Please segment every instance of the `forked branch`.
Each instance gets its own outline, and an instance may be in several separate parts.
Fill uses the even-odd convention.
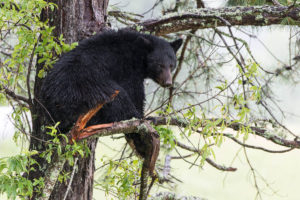
[[[71,130],[70,133],[72,137],[71,143],[73,139],[74,140],[77,141],[79,140],[87,137],[93,134],[95,132],[91,131],[98,128],[107,128],[111,126],[112,124],[113,123],[107,124],[105,124],[97,125],[85,128],[86,125],[89,121],[103,106],[103,105],[107,103],[108,102],[105,102],[98,104],[96,107],[88,111],[87,113],[80,115],[77,121]],[[110,97],[110,101],[111,101],[118,95],[119,91],[117,89],[114,94]]]

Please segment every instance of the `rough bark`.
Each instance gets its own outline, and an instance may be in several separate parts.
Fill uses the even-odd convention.
[[[41,17],[42,20],[48,20],[51,26],[55,26],[54,35],[58,37],[62,33],[67,43],[71,43],[79,41],[91,35],[95,32],[99,32],[105,27],[107,6],[108,6],[108,0],[73,0],[71,1],[52,1],[58,6],[53,12],[49,9],[42,12]],[[97,141],[97,139],[90,139],[87,142],[91,152],[87,158],[78,157],[78,169],[73,177],[71,186],[66,199],[74,200],[78,199],[83,200],[88,200],[92,199],[93,189],[93,183],[95,152]],[[42,79],[37,76],[35,77],[34,96],[35,96],[34,103],[31,109],[33,125],[33,131],[30,143],[30,150],[36,150],[41,151],[45,149],[46,145],[39,139],[47,140],[48,136],[46,135],[43,127],[46,122],[46,114],[45,109],[41,105],[39,99],[39,95],[42,83]],[[35,178],[44,177],[46,174],[48,168],[52,167],[50,162],[49,165],[44,159],[36,157],[37,160],[41,168],[36,167],[36,171],[29,174],[29,179],[32,180]],[[48,199],[64,199],[69,184],[63,184],[56,182],[54,190],[49,194],[50,198]],[[65,164],[63,170],[66,172],[72,172],[73,168],[67,164]],[[42,64],[37,64],[36,69],[37,72],[44,67]],[[37,194],[32,197],[35,199]]]
[[[58,4],[58,9],[56,9],[52,12],[49,13],[53,19],[53,24],[56,28],[54,32],[58,37],[62,33],[65,39],[67,43],[77,42],[83,39],[92,35],[96,32],[100,32],[105,26],[107,16],[106,16],[108,4],[109,0],[81,0],[59,1],[53,1],[57,6]]]
[[[216,9],[206,8],[190,10],[186,12],[167,15],[160,19],[144,21],[134,26],[136,29],[153,33],[157,35],[163,35],[176,32],[192,29],[202,29],[228,25],[234,26],[238,25],[242,25],[263,26],[282,23],[283,19],[287,18],[293,19],[296,23],[300,23],[300,7],[274,6],[262,6],[242,7],[239,6],[235,7],[228,7]]]

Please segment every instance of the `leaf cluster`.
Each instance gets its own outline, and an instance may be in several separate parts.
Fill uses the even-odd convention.
[[[9,199],[15,199],[18,197],[22,199],[26,199],[28,197],[32,196],[34,186],[36,191],[43,187],[43,178],[41,178],[32,182],[26,178],[26,174],[35,169],[28,167],[32,165],[38,164],[32,156],[37,154],[36,150],[31,152],[27,152],[23,154],[10,157],[6,158],[0,158],[0,193],[5,193]]]

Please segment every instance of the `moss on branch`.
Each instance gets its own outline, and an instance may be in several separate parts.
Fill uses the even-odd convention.
[[[236,7],[228,7],[216,9],[208,8],[195,9],[186,11],[181,13],[173,13],[165,16],[160,19],[152,20],[145,21],[138,24],[133,27],[136,29],[153,33],[157,35],[164,35],[170,33],[192,29],[202,29],[228,25],[235,26],[240,25],[265,26],[275,24],[281,24],[284,19],[287,18],[292,19],[296,24],[300,22],[300,6],[289,7],[285,6],[260,6],[244,7],[238,6]]]

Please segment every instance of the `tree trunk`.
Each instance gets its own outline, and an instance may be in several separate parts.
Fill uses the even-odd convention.
[[[108,6],[108,0],[84,0],[62,1],[57,1],[52,1],[58,6],[55,10],[51,11],[51,9],[44,10],[41,14],[42,20],[48,20],[51,26],[55,26],[54,35],[57,37],[63,34],[66,43],[71,43],[79,41],[90,36],[96,32],[100,32],[105,27],[107,6]],[[56,182],[54,190],[51,193],[50,199],[60,200],[64,198],[67,192],[67,199],[77,200],[91,200],[93,193],[94,164],[97,139],[91,139],[87,142],[91,152],[89,156],[85,158],[78,157],[77,168],[72,180],[67,180],[67,184]],[[40,91],[43,80],[37,76],[39,70],[43,68],[43,64],[37,64],[34,91],[34,103],[31,109],[33,127],[33,131],[30,143],[30,150],[37,150],[40,152],[46,149],[46,145],[40,139],[45,140],[49,139],[45,133],[44,126],[46,123],[46,113],[44,108],[40,105],[39,96]],[[32,180],[35,178],[44,177],[46,171],[52,163],[48,164],[43,158],[35,158],[41,167],[35,167],[36,171],[31,172],[28,179]],[[66,162],[63,171],[72,173],[73,167],[70,167]],[[69,192],[67,189],[70,181],[72,182]],[[32,199],[36,198],[37,194],[33,195]]]

